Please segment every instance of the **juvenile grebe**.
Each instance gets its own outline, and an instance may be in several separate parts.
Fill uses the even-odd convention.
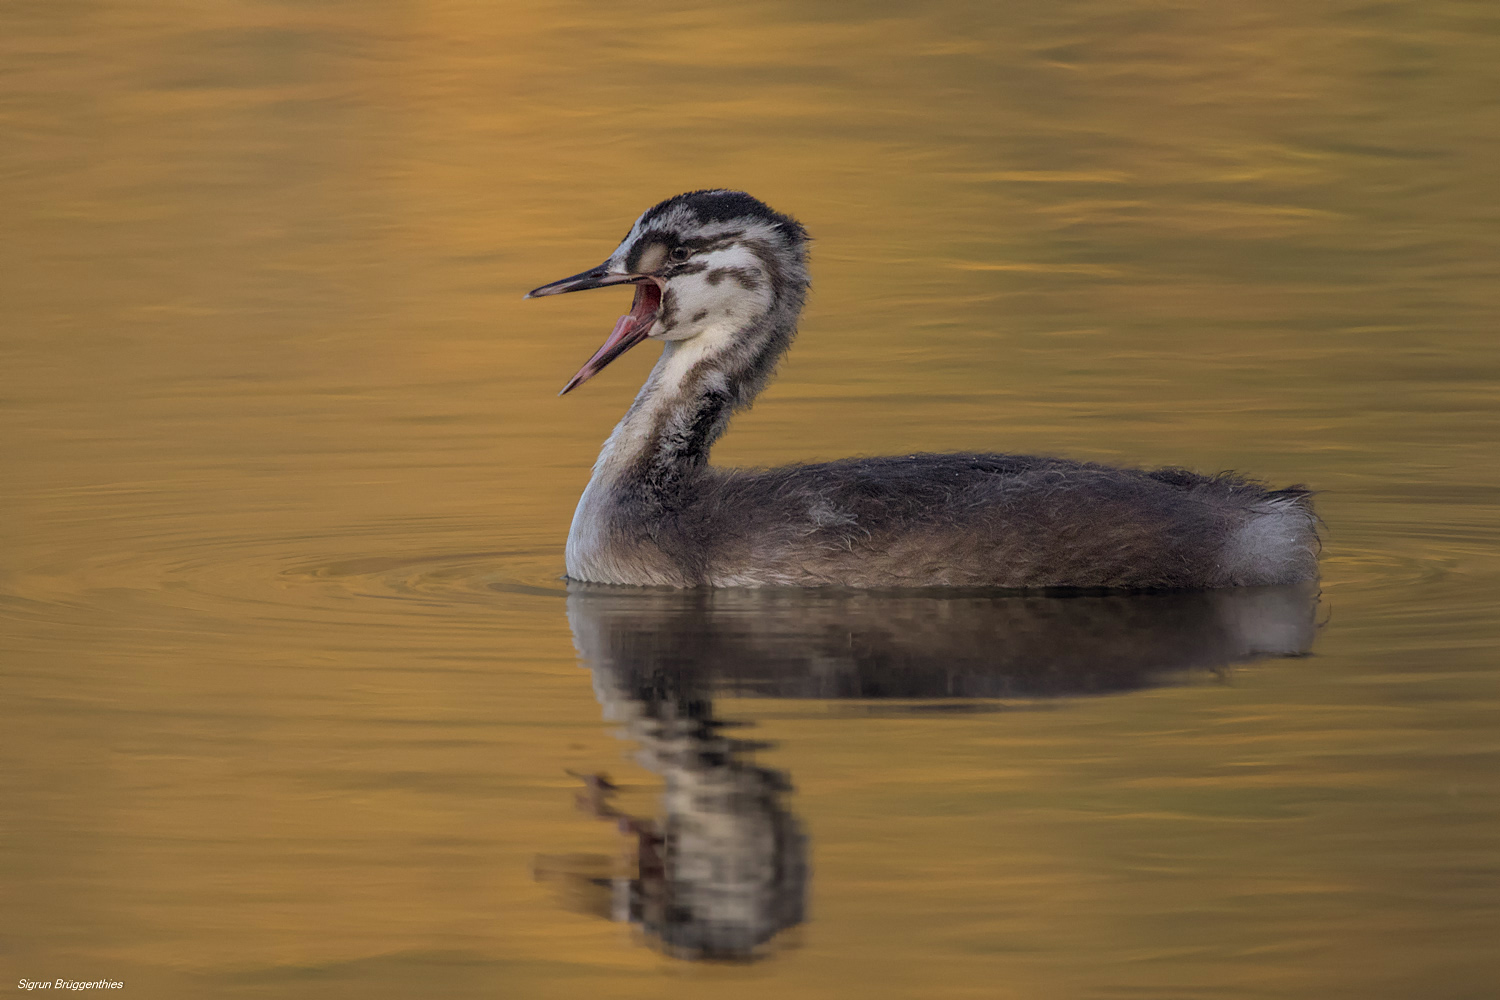
[[[527,298],[623,284],[636,286],[634,304],[598,350],[561,391],[567,393],[647,337],[663,341],[663,353],[630,408],[605,443],[574,515],[566,550],[567,575],[580,581],[615,584],[730,587],[737,586],[1198,588],[1293,583],[1316,578],[1318,541],[1309,492],[1297,486],[1275,491],[1231,474],[1207,476],[1181,469],[1122,469],[1055,458],[983,453],[921,454],[758,469],[721,469],[708,465],[709,451],[736,411],[749,406],[792,341],[807,289],[806,232],[798,222],[742,192],[704,189],[665,200],[642,214],[614,253],[597,268],[534,289]]]

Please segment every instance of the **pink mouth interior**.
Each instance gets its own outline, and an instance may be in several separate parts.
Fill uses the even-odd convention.
[[[620,317],[605,342],[562,390],[563,395],[591,377],[636,344],[645,339],[654,323],[661,303],[662,293],[660,286],[654,280],[644,280],[636,285],[636,293],[630,313]]]
[[[631,312],[621,319],[630,322],[632,327],[641,326],[647,331],[653,322],[661,303],[662,292],[660,286],[654,281],[647,280],[637,285]]]
[[[631,311],[620,317],[610,335],[590,363],[599,362],[593,371],[601,369],[616,357],[645,338],[654,322],[661,300],[661,289],[655,282],[647,280],[637,284]]]

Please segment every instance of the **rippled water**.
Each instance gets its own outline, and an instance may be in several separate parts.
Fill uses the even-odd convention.
[[[0,8],[0,317],[0,837],[0,966],[11,981],[112,978],[143,996],[371,996],[1484,997],[1500,982],[1500,634],[1499,309],[1500,19],[1488,3],[744,5],[651,10],[571,4],[11,2]],[[600,260],[644,207],[681,189],[740,186],[802,219],[816,237],[813,300],[780,379],[716,450],[717,461],[748,464],[910,450],[989,449],[1240,471],[1317,488],[1325,529],[1322,591],[1054,599],[976,594],[622,595],[566,587],[561,542],[595,452],[652,361],[645,346],[564,400],[553,394],[606,335],[626,293],[521,303],[522,291]],[[725,905],[698,922],[658,906],[661,889]],[[709,831],[662,862],[650,837],[672,829]],[[715,948],[760,962],[694,962]]]

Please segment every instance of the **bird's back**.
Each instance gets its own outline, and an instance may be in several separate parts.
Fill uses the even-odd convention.
[[[962,586],[1128,588],[1170,588],[1276,584],[1316,577],[1317,525],[1306,490],[1272,490],[1234,475],[1205,476],[1179,469],[1133,470],[1034,456],[958,453],[858,459],[757,470],[701,469],[647,529],[650,543],[624,525],[616,537],[633,537],[659,551],[671,583],[690,586],[843,585],[861,587]]]

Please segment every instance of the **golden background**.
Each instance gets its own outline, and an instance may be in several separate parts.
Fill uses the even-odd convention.
[[[15,979],[123,979],[134,996],[1480,997],[1500,979],[1500,691],[1496,669],[1500,523],[1500,255],[1500,14],[1491,3],[779,3],[654,7],[569,3],[11,0],[0,8],[0,803],[0,972]],[[641,947],[623,927],[567,910],[530,873],[536,853],[612,851],[610,830],[575,813],[569,767],[650,785],[603,721],[563,616],[562,540],[594,454],[654,359],[644,346],[565,400],[554,394],[608,332],[626,292],[521,303],[524,290],[599,262],[644,208],[682,189],[740,187],[804,221],[815,238],[811,306],[779,380],[715,452],[721,463],[768,463],[909,450],[987,449],[1240,471],[1322,490],[1325,626],[1313,658],[1275,661],[1211,681],[1002,714],[848,717],[816,702],[745,700],[724,706],[780,745],[764,757],[792,774],[813,847],[812,919],[785,951],[753,966],[685,965]]]

